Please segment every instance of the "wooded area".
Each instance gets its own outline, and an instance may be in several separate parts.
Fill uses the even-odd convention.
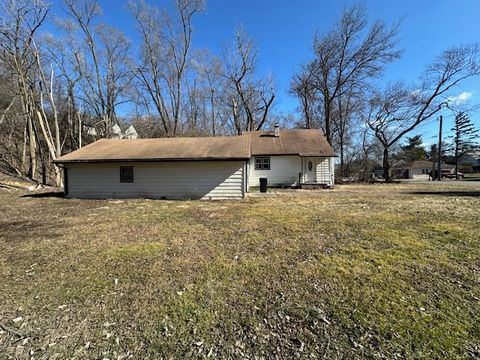
[[[172,10],[131,1],[127,9],[136,24],[141,43],[132,43],[126,35],[103,21],[102,11],[96,0],[62,0],[62,18],[52,15],[49,3],[42,0],[2,0],[1,5],[0,31],[0,169],[47,184],[62,185],[61,169],[51,162],[60,156],[99,138],[113,136],[112,127],[133,124],[141,137],[209,136],[235,134],[269,128],[274,122],[286,127],[321,128],[340,156],[340,177],[361,173],[365,179],[376,160],[382,159],[386,181],[390,180],[391,159],[405,136],[423,122],[437,115],[448,102],[447,98],[453,88],[466,79],[480,74],[479,47],[475,44],[454,47],[433,58],[416,84],[395,83],[379,86],[387,65],[402,55],[398,42],[401,24],[388,25],[382,20],[370,21],[363,5],[347,8],[330,31],[314,37],[312,59],[301,66],[292,77],[291,92],[299,99],[298,114],[283,114],[275,109],[276,92],[274,75],[260,72],[258,67],[259,51],[256,43],[240,25],[235,31],[231,43],[219,54],[192,47],[193,21],[207,7],[203,0],[175,0]]]

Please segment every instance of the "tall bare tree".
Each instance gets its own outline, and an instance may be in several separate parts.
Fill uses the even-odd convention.
[[[69,136],[72,149],[77,149],[82,147],[82,131],[83,127],[78,95],[80,92],[79,85],[82,79],[81,73],[77,71],[78,67],[78,59],[80,58],[81,48],[73,45],[77,42],[72,38],[74,32],[72,29],[73,24],[70,22],[61,22],[60,28],[64,29],[68,36],[67,40],[57,38],[50,35],[44,35],[42,40],[45,42],[45,51],[53,64],[58,71],[59,83],[64,84],[66,90],[65,99],[66,121],[67,127],[66,132]]]
[[[32,179],[36,179],[38,135],[34,121],[36,114],[36,82],[35,75],[36,60],[33,50],[33,43],[38,30],[45,20],[50,7],[44,2],[39,0],[9,0],[2,3],[2,9],[3,15],[0,19],[0,61],[7,71],[12,73],[17,96],[20,102],[25,126],[24,147],[21,161],[23,170]],[[28,155],[29,163],[28,170],[26,170],[26,146],[28,142]]]
[[[290,92],[294,95],[297,96],[300,101],[302,114],[303,114],[304,122],[306,128],[319,128],[325,133],[324,123],[320,121],[321,114],[318,113],[322,111],[317,93],[313,85],[312,72],[302,69],[294,75],[292,80]]]
[[[176,136],[181,127],[182,115],[186,101],[184,92],[186,76],[189,63],[193,28],[192,23],[193,16],[204,9],[204,0],[175,0],[176,14],[172,17],[166,12],[142,2],[130,2],[130,10],[137,23],[137,27],[142,39],[140,62],[137,66],[136,76],[140,83],[148,94],[158,114],[164,131],[167,136]]]
[[[322,120],[326,138],[331,144],[332,140],[332,118],[336,101],[354,86],[358,88],[366,88],[372,79],[381,75],[386,64],[398,58],[401,52],[397,48],[398,23],[390,28],[381,20],[377,20],[370,27],[364,6],[358,5],[345,9],[333,29],[314,38],[313,46],[314,52],[314,59],[308,63],[302,66],[301,81],[296,83],[308,82],[308,86],[300,86],[300,91],[294,91],[305,100],[305,93],[312,99],[316,99],[320,102],[319,107],[324,111]]]
[[[53,65],[50,61],[50,70],[48,76],[45,71],[42,53],[34,41],[32,42],[33,48],[33,55],[36,60],[36,72],[39,83],[38,93],[39,93],[38,107],[35,111],[37,119],[51,159],[54,160],[61,156],[62,152],[62,141],[60,131],[59,114],[55,96],[54,84],[56,78]],[[62,186],[61,170],[55,163],[53,166],[55,173],[55,182],[56,186]],[[52,131],[49,121],[49,117],[46,112],[49,111],[53,127]],[[43,168],[47,168],[46,163]],[[48,104],[48,111],[46,104]]]
[[[206,50],[195,51],[192,60],[192,68],[194,75],[188,84],[189,94],[195,95],[195,99],[190,96],[192,102],[194,102],[199,112],[200,122],[197,134],[209,134],[213,136],[222,135],[228,132],[227,123],[231,118],[230,96],[228,94],[228,82],[224,75],[224,67],[221,59]],[[188,113],[186,117],[191,117]],[[190,91],[194,88],[195,92]]]
[[[361,113],[365,99],[363,94],[355,82],[346,83],[346,89],[342,91],[342,95],[336,98],[332,110],[332,139],[339,151],[340,155],[340,174],[342,177],[346,176],[345,167],[345,155],[349,145],[353,144],[355,136],[359,131],[358,126],[360,122],[358,115]]]
[[[245,32],[241,26],[236,31],[233,47],[225,53],[225,76],[228,80],[231,88],[231,94],[232,98],[231,103],[235,127],[238,134],[245,130],[250,131],[260,130],[266,122],[275,97],[273,82],[272,77],[259,77],[257,73],[257,60],[258,50],[253,41]]]
[[[383,168],[386,181],[391,181],[390,164],[390,149],[397,144],[399,140],[423,122],[441,111],[442,107],[448,103],[449,91],[466,79],[480,75],[480,47],[476,44],[453,47],[444,51],[428,66],[422,77],[422,81],[420,87],[412,88],[400,83],[389,86],[382,92],[376,93],[369,102],[369,115],[366,123],[383,147]]]
[[[64,28],[68,33],[68,37],[71,55],[75,62],[75,70],[80,80],[83,101],[92,109],[95,115],[104,126],[104,133],[107,138],[111,135],[111,129],[116,117],[116,107],[126,100],[122,97],[130,84],[132,76],[130,71],[129,60],[130,43],[118,29],[102,24],[97,24],[96,20],[101,14],[101,10],[96,0],[64,0],[66,11],[72,21],[64,23]]]

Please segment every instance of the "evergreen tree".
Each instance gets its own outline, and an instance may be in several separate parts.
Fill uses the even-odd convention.
[[[454,127],[450,130],[454,133],[449,137],[452,141],[450,148],[452,152],[455,163],[455,169],[456,177],[458,180],[458,164],[464,157],[479,149],[480,149],[479,138],[479,130],[475,128],[475,126],[467,114],[463,112],[456,114]]]
[[[416,135],[412,137],[408,137],[406,145],[402,146],[400,156],[402,159],[408,163],[412,163],[413,161],[420,160],[424,160],[428,157],[425,149],[422,145],[423,141],[421,135]]]

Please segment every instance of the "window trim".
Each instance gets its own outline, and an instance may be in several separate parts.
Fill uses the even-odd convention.
[[[134,181],[134,167],[132,166],[120,166],[119,171],[120,183],[133,183]],[[130,169],[131,171],[131,179],[129,178],[125,179],[124,174],[124,170],[126,169]]]
[[[259,156],[254,158],[254,162],[255,170],[261,170],[259,171],[265,170],[267,171],[271,169],[271,158],[268,156]]]

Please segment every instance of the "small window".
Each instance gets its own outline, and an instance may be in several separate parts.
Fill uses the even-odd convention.
[[[422,169],[422,174],[425,174],[425,169]]]
[[[270,157],[255,157],[255,170],[270,170]]]
[[[134,181],[134,177],[133,166],[121,166],[120,169],[120,182],[125,183],[133,183]]]

